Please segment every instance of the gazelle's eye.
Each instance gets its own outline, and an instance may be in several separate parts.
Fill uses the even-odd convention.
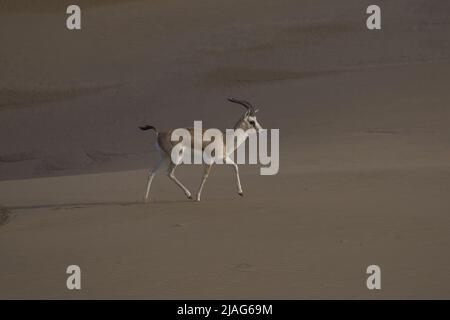
[[[251,120],[249,120],[249,122],[253,127],[255,125],[255,121]]]

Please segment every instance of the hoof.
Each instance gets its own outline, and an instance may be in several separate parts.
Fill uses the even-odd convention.
[[[193,200],[192,195],[186,196],[188,197],[188,199]]]
[[[243,192],[238,192],[238,193],[241,197],[245,197],[244,196]]]

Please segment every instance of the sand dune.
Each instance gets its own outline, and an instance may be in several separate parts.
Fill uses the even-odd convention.
[[[4,0],[0,5],[0,13],[37,13],[41,14],[44,13],[52,13],[64,11],[67,7],[73,3],[69,1],[59,0],[42,0],[38,2],[31,0],[23,0],[19,2],[10,0]],[[92,8],[130,2],[137,1],[144,1],[142,0],[95,0],[91,1],[85,0],[80,0],[76,3],[84,8]]]
[[[83,30],[72,33],[64,28],[64,1],[5,1],[1,2],[0,114],[0,298],[422,298],[450,298],[449,248],[450,128],[450,93],[447,86],[450,75],[449,1],[411,0],[383,1],[383,31],[370,32],[364,27],[365,9],[370,1],[247,0],[243,1],[82,1]],[[258,119],[265,128],[280,128],[280,174],[261,177],[257,166],[240,166],[245,198],[237,196],[231,167],[214,167],[201,203],[190,202],[164,174],[156,177],[149,204],[142,201],[148,171],[155,162],[154,135],[138,131],[137,126],[148,123],[162,129],[191,126],[194,120],[203,120],[205,127],[230,128],[243,111],[225,100],[229,97],[247,98],[260,108]],[[83,270],[83,290],[75,292],[65,289],[65,267],[77,263]],[[368,291],[365,285],[367,265],[380,264],[384,283],[381,292]],[[202,169],[182,167],[176,174],[192,191],[197,189]]]
[[[157,177],[152,203],[144,204],[139,202],[145,178],[145,171],[89,176],[63,177],[0,183],[1,194],[8,197],[16,216],[0,229],[2,298],[26,297],[67,298],[332,298],[435,298],[448,296],[448,259],[444,253],[448,244],[449,203],[442,200],[448,192],[449,167],[443,168],[424,168],[306,172],[298,174],[285,173],[273,178],[269,184],[249,173],[243,175],[245,198],[241,199],[234,192],[232,177],[221,168],[212,175],[202,203],[189,202],[165,177]],[[82,266],[84,289],[76,294],[64,288],[64,268],[74,262]],[[375,261],[384,269],[383,290],[377,294],[365,289],[365,267]],[[181,176],[190,186],[199,181],[188,173]],[[26,288],[20,285],[24,280],[28,284]]]
[[[73,99],[85,95],[97,94],[105,90],[113,88],[118,86],[102,86],[98,87],[75,88],[59,89],[53,89],[33,88],[32,90],[20,89],[5,89],[0,92],[0,96],[1,100],[0,107],[1,108],[33,107],[43,104],[54,102],[60,102],[67,99]]]

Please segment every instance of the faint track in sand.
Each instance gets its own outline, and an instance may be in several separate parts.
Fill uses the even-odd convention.
[[[4,225],[10,222],[13,217],[13,213],[10,210],[6,209],[8,208],[0,207],[0,226]]]

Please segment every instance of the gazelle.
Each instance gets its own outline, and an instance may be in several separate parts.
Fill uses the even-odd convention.
[[[153,169],[149,173],[144,201],[148,200],[152,182],[156,174],[163,164],[168,162],[168,166],[167,173],[169,178],[177,184],[184,192],[188,199],[192,199],[192,193],[175,177],[175,171],[177,167],[181,163],[182,153],[179,158],[175,163],[171,157],[172,150],[178,142],[171,140],[173,130],[165,132],[160,132],[153,126],[147,125],[139,128],[144,131],[151,129],[155,131],[157,138],[156,146],[160,156],[159,160]],[[258,132],[262,128],[256,118],[256,114],[257,110],[249,102],[235,99],[228,99],[228,101],[242,105],[246,110],[234,126],[234,130],[237,130],[237,140],[243,144],[248,137],[248,132],[251,128]],[[238,167],[236,163],[229,156],[239,145],[227,149],[224,141],[223,150],[227,150],[223,153],[224,163],[233,165],[236,178],[238,195],[243,196]],[[191,138],[191,144],[183,147],[190,148],[192,152],[202,152],[207,144],[203,141],[198,141],[195,143],[194,139],[199,139],[195,136],[192,128],[185,128],[189,131]],[[196,200],[200,201],[203,188],[214,162],[203,164],[204,168],[203,177],[197,193]],[[196,145],[201,146],[201,150],[194,150]]]

